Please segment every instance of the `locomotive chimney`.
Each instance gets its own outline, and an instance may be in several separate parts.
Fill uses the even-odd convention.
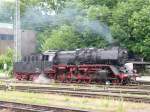
[[[112,41],[114,42],[109,43],[109,47],[119,47],[120,45],[119,41],[117,40]]]

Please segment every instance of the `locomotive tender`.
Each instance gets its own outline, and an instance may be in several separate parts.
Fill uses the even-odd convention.
[[[131,79],[130,78],[127,74],[121,73],[118,70],[116,66],[120,66],[125,64],[125,63],[128,59],[128,53],[126,49],[124,49],[117,47],[114,47],[110,48],[102,49],[92,48],[78,49],[71,51],[47,51],[41,54],[37,54],[24,57],[22,61],[14,63],[14,74],[17,80],[33,80],[37,78],[41,73],[44,73],[48,78],[63,82],[76,82],[80,83],[85,82],[90,83],[94,82],[99,83],[104,83],[108,81],[112,83],[127,83]]]

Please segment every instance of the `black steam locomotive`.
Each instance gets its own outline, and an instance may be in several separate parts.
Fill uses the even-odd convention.
[[[125,74],[119,73],[116,67],[116,66],[120,66],[124,64],[128,59],[128,53],[126,49],[124,49],[117,47],[113,47],[111,48],[102,49],[92,48],[78,49],[71,51],[47,51],[41,54],[37,54],[24,57],[22,61],[14,63],[14,73],[15,77],[19,80],[33,80],[41,74],[39,73],[45,73],[48,78],[63,82],[89,82],[87,83],[96,82],[104,82],[109,81],[113,83],[127,82],[130,78]]]
[[[120,47],[112,47],[114,48],[106,49],[100,49],[92,48],[78,49],[74,51],[58,51],[54,52],[50,51],[45,52],[44,55],[48,55],[48,57],[52,58],[50,59],[48,60],[54,63],[52,64],[67,64],[71,65],[84,64],[108,64],[117,65],[115,64],[121,65],[125,63],[128,58],[127,50],[119,48]]]

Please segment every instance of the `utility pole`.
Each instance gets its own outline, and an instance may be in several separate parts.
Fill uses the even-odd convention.
[[[20,60],[21,60],[21,34],[20,19],[20,0],[16,0],[15,3],[15,32],[14,30],[15,35],[14,38],[15,36],[14,41],[15,55],[15,62],[16,62]]]

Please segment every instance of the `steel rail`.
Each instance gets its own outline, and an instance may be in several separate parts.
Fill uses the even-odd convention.
[[[36,91],[43,91],[47,92],[53,90],[67,90],[76,91],[93,92],[93,93],[96,92],[104,92],[115,93],[130,94],[146,95],[150,95],[150,90],[144,89],[129,89],[119,88],[121,89],[117,88],[111,88],[107,87],[109,88],[105,87],[96,89],[92,88],[81,88],[65,87],[43,87],[27,86],[11,86],[10,84],[10,89],[15,90],[26,90],[31,91],[29,90]],[[1,84],[0,89],[1,90],[5,90],[9,89],[9,85],[8,87],[4,85],[2,86]]]
[[[85,87],[90,87],[88,88],[93,87],[100,87],[101,89],[101,87],[116,88],[132,89],[150,89],[150,85],[144,84],[136,84],[122,85],[105,85],[99,84],[101,85],[97,84],[83,84],[69,83],[60,83],[56,82],[58,83],[43,84],[41,83],[38,85],[42,86],[40,85],[45,86],[54,86],[52,85],[57,86],[61,86],[59,85],[64,86],[70,86]],[[9,81],[1,80],[0,79],[1,82],[5,83],[9,83],[13,84],[11,83],[16,84],[14,83],[19,84],[21,85],[22,84],[34,84],[32,85],[36,84],[38,84],[31,81],[15,81],[7,80]]]
[[[119,93],[103,92],[95,92],[79,91],[63,90],[49,90],[45,91],[47,90],[33,89],[16,89],[18,90],[13,90],[16,91],[24,92],[35,93],[50,94],[56,94],[63,95],[72,96],[79,97],[94,98],[109,98],[115,100],[121,100],[125,101],[136,102],[136,103],[138,102],[142,103],[140,102],[145,103],[150,103],[150,97],[148,97],[145,95],[146,96],[140,95],[139,96],[126,94]]]
[[[2,108],[14,110],[17,110],[29,112],[95,112],[93,111],[84,110],[72,108],[59,107],[53,106],[48,106],[36,105],[30,104],[20,103],[12,102],[4,101],[0,101],[0,106],[1,110]]]
[[[30,92],[40,93],[53,94],[67,95],[68,97],[68,95],[71,96],[81,97],[92,98],[109,98],[115,100],[120,100],[133,102],[140,103],[138,102],[142,103],[140,102],[145,103],[150,103],[150,98],[141,96],[136,96],[132,95],[132,96],[129,95],[116,93],[102,92],[95,93],[91,92],[86,92],[74,91],[58,90],[52,90],[45,92],[47,91],[33,91],[31,90]]]

